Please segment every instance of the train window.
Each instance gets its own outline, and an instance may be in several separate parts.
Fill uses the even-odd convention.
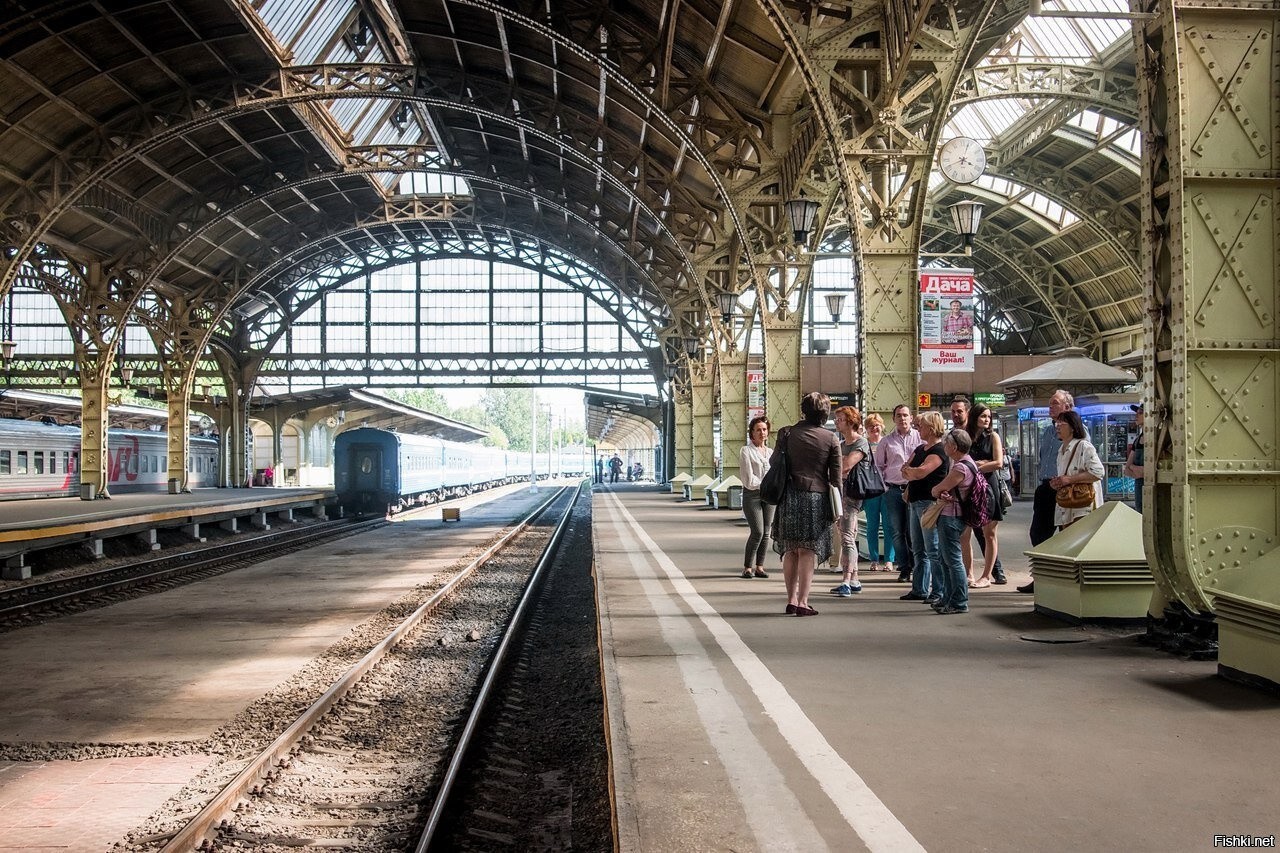
[[[17,451],[16,458],[17,463],[15,473],[21,475],[26,475],[28,472],[28,451],[23,451]]]
[[[45,457],[44,451],[33,451],[33,474],[41,474],[45,473],[44,467]]]
[[[372,472],[373,467],[371,457],[365,455],[361,460],[361,472],[364,474],[368,474]]]
[[[67,471],[70,473],[74,473],[78,468],[79,452],[74,450],[71,454],[71,464]]]
[[[0,450],[0,475],[6,475],[11,473],[11,450]]]
[[[73,471],[71,453],[68,451],[63,451],[62,456],[62,471],[66,473],[72,473]]]

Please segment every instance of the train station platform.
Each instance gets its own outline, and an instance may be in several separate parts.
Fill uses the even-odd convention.
[[[1014,590],[1028,579],[1025,556],[1030,503],[1015,503],[1000,536],[1009,585],[971,591],[969,614],[940,616],[919,602],[898,600],[909,588],[888,573],[862,574],[863,593],[842,599],[829,594],[838,577],[821,567],[810,599],[818,617],[788,616],[779,558],[769,557],[769,579],[739,578],[747,529],[738,512],[685,503],[657,487],[595,486],[593,509],[611,747],[622,851],[711,850],[1168,851],[1214,849],[1216,836],[1279,836],[1280,697],[1220,679],[1212,662],[1181,660],[1140,643],[1141,628],[1072,627],[1033,612],[1033,597]]]
[[[100,557],[104,540],[119,536],[143,534],[155,545],[155,529],[183,527],[192,538],[200,538],[200,525],[221,525],[235,531],[241,518],[260,528],[269,527],[271,515],[291,517],[294,511],[306,510],[323,516],[326,505],[333,500],[333,491],[320,489],[237,489],[201,489],[174,495],[156,492],[125,493],[106,500],[84,501],[77,498],[36,499],[5,502],[0,530],[0,556],[5,580],[20,580],[31,576],[26,566],[26,555],[32,551],[83,541]]]

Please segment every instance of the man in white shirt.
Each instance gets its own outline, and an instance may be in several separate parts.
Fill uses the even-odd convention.
[[[911,550],[908,523],[908,508],[905,497],[907,482],[901,473],[902,466],[910,461],[915,450],[922,442],[918,433],[912,426],[912,415],[909,407],[904,402],[895,407],[893,415],[895,429],[883,437],[875,449],[873,456],[874,462],[886,484],[883,506],[893,526],[893,541],[900,582],[910,582],[914,563]]]

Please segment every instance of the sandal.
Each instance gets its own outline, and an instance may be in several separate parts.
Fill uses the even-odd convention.
[[[749,568],[744,568],[740,576],[741,578],[750,579],[753,577],[752,572]]]
[[[970,588],[986,588],[991,586],[991,580],[988,578],[980,578],[980,579],[970,584]]]
[[[767,572],[761,567],[756,567],[753,574],[754,578],[768,578],[769,576]],[[744,574],[745,577],[745,571]]]

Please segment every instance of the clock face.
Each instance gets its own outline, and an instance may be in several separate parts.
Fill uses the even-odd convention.
[[[938,166],[946,178],[955,183],[966,184],[971,183],[984,173],[986,165],[985,151],[977,141],[967,137],[955,137],[942,146],[938,160]]]

